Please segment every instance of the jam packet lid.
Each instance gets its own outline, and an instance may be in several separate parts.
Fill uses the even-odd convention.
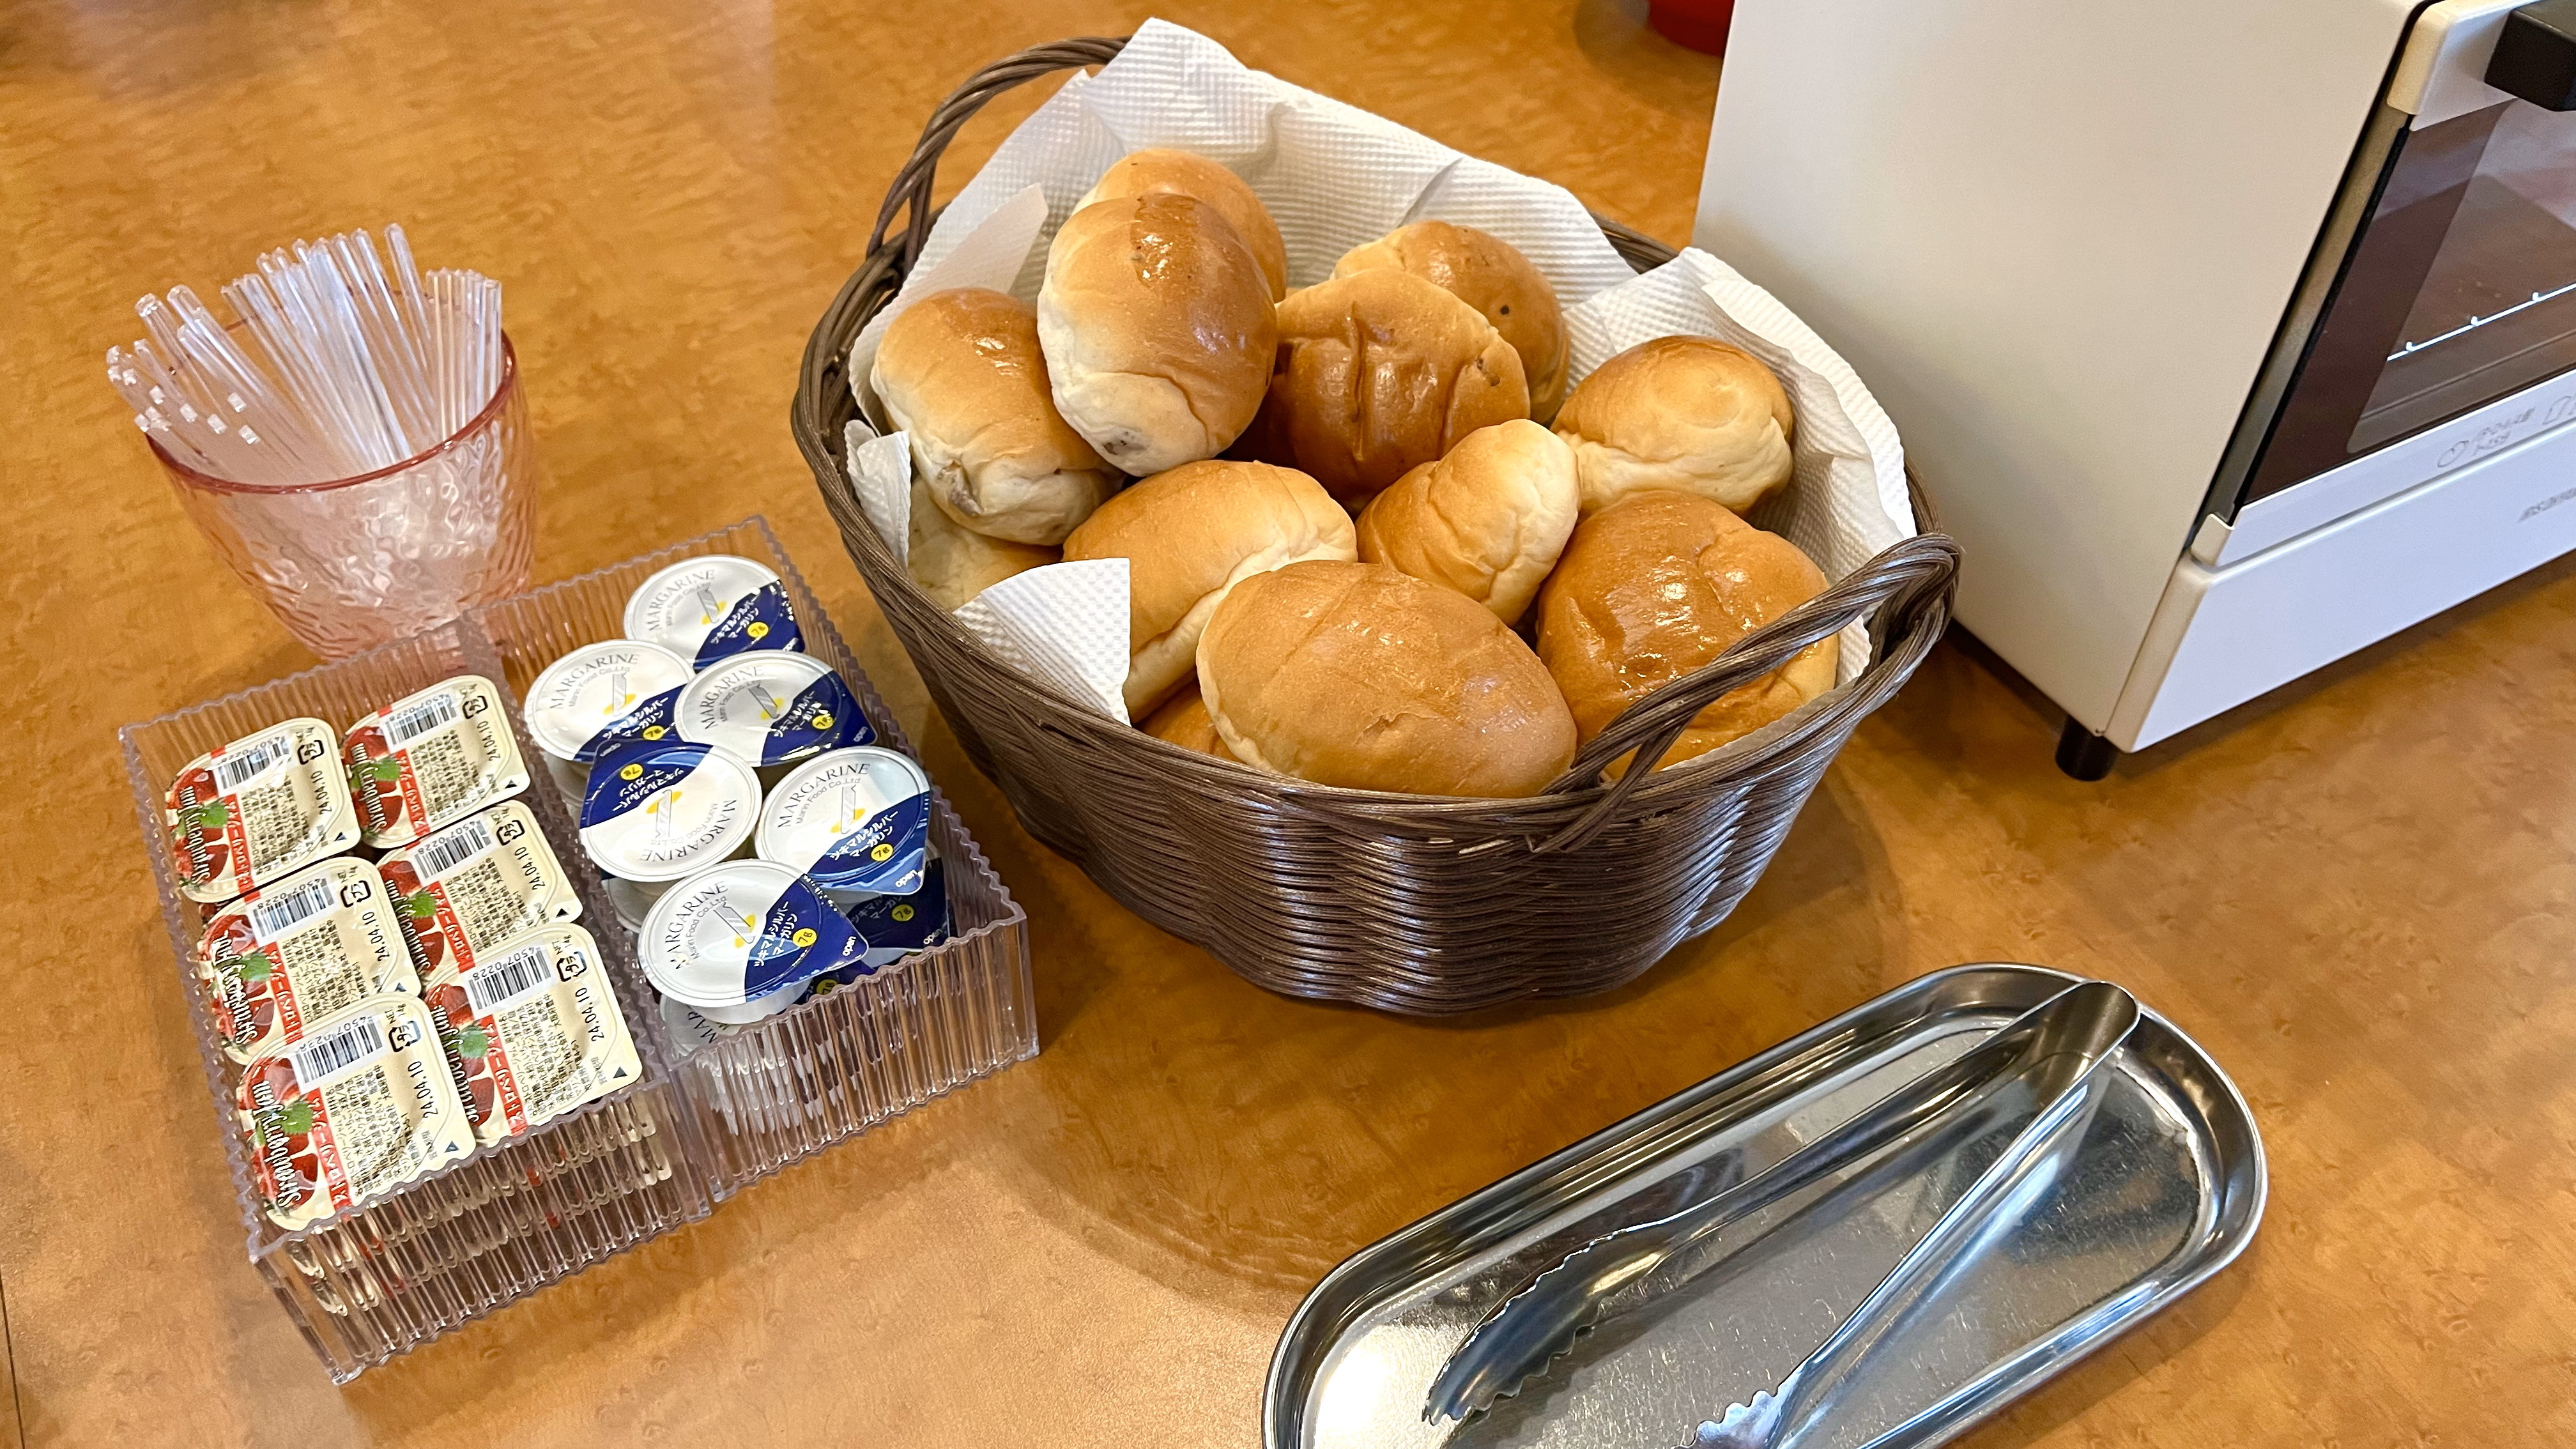
[[[303,1036],[308,1024],[384,991],[417,995],[419,986],[410,954],[403,946],[395,910],[375,865],[345,857],[325,861],[231,903],[212,917],[194,952],[197,975],[208,992],[219,1046],[235,1062],[249,1062]]]
[[[381,848],[402,846],[526,789],[531,778],[506,721],[498,689],[487,679],[467,674],[446,680],[386,706],[355,722],[346,734],[343,752],[366,844]]]
[[[191,761],[164,794],[164,822],[183,895],[202,903],[222,902],[356,846],[361,838],[360,822],[337,757],[337,732],[324,720],[296,717],[238,740]]]
[[[473,1151],[475,1137],[429,1013],[417,996],[389,993],[365,998],[345,1010],[310,1023],[302,1037],[248,1063],[235,1089],[235,1113],[248,1142],[253,1187],[271,1221],[291,1231],[310,1225],[453,1162]]]
[[[540,674],[528,690],[523,718],[531,738],[544,751],[565,761],[588,764],[622,743],[659,740],[668,734],[680,689],[693,677],[689,661],[659,645],[636,640],[614,639],[581,646],[557,659]]]
[[[750,650],[801,650],[804,641],[784,587],[776,572],[749,559],[719,554],[682,560],[648,578],[630,598],[622,618],[627,637],[662,645],[700,670],[722,658]]]
[[[872,743],[876,737],[844,680],[829,665],[806,654],[769,650],[737,655],[709,666],[680,691],[673,720],[682,739],[723,746],[761,767],[786,763],[836,748]]]
[[[752,767],[731,751],[701,743],[668,741],[624,746],[604,757],[593,768],[580,815],[580,839],[587,853],[604,871],[627,880],[648,883],[675,880],[732,855],[756,830],[762,791]]]
[[[480,954],[501,941],[545,925],[578,919],[582,908],[574,884],[526,804],[511,800],[458,822],[384,857],[378,867],[395,904],[398,921],[424,974],[449,966],[471,968]]]
[[[952,917],[945,889],[944,864],[934,856],[928,863],[919,888],[910,894],[869,896],[843,909],[864,943],[863,965],[869,974],[911,954],[946,941],[952,933]]]
[[[748,1003],[763,1003],[860,962],[863,948],[856,931],[811,882],[792,870],[766,861],[746,860],[716,865],[669,888],[649,914],[638,946],[644,971],[656,990],[720,1021]]]
[[[521,1133],[641,1078],[640,1061],[595,940],[579,926],[556,925],[537,929],[496,946],[469,968],[442,968],[427,984],[423,998],[446,1046],[477,1141],[487,1145]]]
[[[835,750],[805,762],[779,781],[763,805],[756,849],[760,857],[805,873],[825,890],[904,895],[920,890],[928,854],[930,781],[919,765],[903,753],[877,746],[858,746]]]

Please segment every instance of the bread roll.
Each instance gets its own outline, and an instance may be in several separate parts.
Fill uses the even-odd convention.
[[[1549,282],[1517,248],[1482,230],[1439,220],[1411,224],[1346,253],[1335,265],[1335,278],[1374,267],[1392,267],[1426,279],[1476,308],[1512,346],[1520,358],[1531,397],[1530,417],[1544,421],[1553,417],[1564,397],[1570,352],[1560,306]]]
[[[1240,763],[1216,732],[1211,716],[1197,686],[1193,683],[1174,695],[1145,720],[1141,728],[1155,737],[1190,750],[1233,763]]]
[[[1778,379],[1756,358],[1727,344],[1696,337],[1666,337],[1643,343],[1610,359],[1578,385],[1553,422],[1574,449],[1587,514],[1635,491],[1670,488],[1707,497],[1741,513],[1789,480],[1793,466],[1790,445],[1794,424],[1790,402]]]
[[[967,529],[1024,544],[1055,544],[1118,486],[1120,478],[1060,416],[1052,402],[1033,309],[1003,293],[979,287],[936,292],[914,302],[887,327],[873,366],[872,383],[894,426],[907,432],[918,473],[928,480],[935,505]]]
[[[1150,149],[1130,153],[1111,166],[1077,205],[1077,209],[1102,200],[1167,193],[1192,197],[1214,207],[1227,218],[1250,249],[1269,285],[1273,302],[1286,294],[1286,263],[1284,244],[1276,223],[1252,189],[1227,167],[1191,152],[1169,149]]]
[[[1195,198],[1165,193],[1100,201],[1074,212],[1052,240],[1036,315],[1054,402],[1063,418],[1111,464],[1132,474],[1151,474],[1221,453],[1247,427],[1262,403],[1276,348],[1277,326],[1269,285],[1252,252],[1220,211]]]
[[[952,612],[993,584],[1032,568],[1058,561],[1057,548],[1008,542],[961,527],[933,502],[926,484],[916,472],[912,487],[907,558],[912,577],[944,608]]]
[[[1548,672],[1526,645],[1488,611],[1461,595],[1379,564],[1307,562],[1247,579],[1226,596],[1199,642],[1198,668],[1202,692],[1219,735],[1240,760],[1255,767],[1329,785],[1435,795],[1523,797],[1538,793],[1568,766],[1576,746],[1576,726]]]
[[[1250,576],[1302,559],[1354,560],[1356,551],[1351,519],[1313,480],[1292,470],[1251,462],[1201,461],[1142,480],[1111,499],[1065,541],[1063,557],[1069,561],[1123,556],[1131,562],[1131,669],[1123,692],[1131,718],[1141,718],[1192,675],[1200,632],[1228,590]]]
[[[1371,268],[1292,293],[1280,306],[1278,360],[1254,435],[1257,456],[1308,472],[1353,509],[1419,464],[1434,461],[1475,429],[1528,415],[1528,394],[1518,355],[1478,311],[1431,283],[1402,270]]]
[[[1587,744],[1634,701],[1712,662],[1746,635],[1820,593],[1827,583],[1818,567],[1786,538],[1750,526],[1726,508],[1696,494],[1659,490],[1632,494],[1582,520],[1540,597],[1539,653],[1559,685]],[[1698,756],[1778,720],[1835,685],[1838,642],[1831,636],[1801,651],[1781,668],[1724,695],[1701,711],[1662,759],[1660,768]],[[1632,756],[1623,756],[1609,773],[1621,773]]]
[[[1416,467],[1370,501],[1357,520],[1359,559],[1389,564],[1414,577],[1450,588],[1486,606],[1506,625],[1518,623],[1556,562],[1578,518],[1579,496],[1571,451],[1560,439],[1533,421],[1512,420],[1471,433],[1439,460]]]

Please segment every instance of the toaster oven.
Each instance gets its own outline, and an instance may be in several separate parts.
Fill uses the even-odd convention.
[[[1716,110],[1694,238],[1806,317],[1872,381],[1965,554],[1958,619],[2066,711],[2057,761],[2080,778],[2575,548],[2576,544],[2576,0],[2263,0],[2063,4],[2052,0],[1739,0]]]

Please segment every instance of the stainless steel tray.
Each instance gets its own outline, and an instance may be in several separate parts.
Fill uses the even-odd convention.
[[[1290,1320],[1272,1360],[1262,1416],[1267,1449],[1401,1449],[1405,1446],[1676,1446],[1697,1423],[1774,1382],[1836,1327],[2001,1146],[1999,1135],[1944,1140],[1916,1159],[1854,1171],[1735,1226],[1684,1288],[1597,1329],[1546,1375],[1466,1424],[1423,1422],[1429,1382],[1479,1317],[1527,1276],[1600,1232],[1667,1212],[1766,1167],[1899,1084],[1938,1065],[2079,977],[2025,964],[1974,964],[1935,973],[1893,990],[1393,1234],[1329,1272]],[[1946,1442],[2204,1281],[2244,1250],[2261,1218],[2267,1178],[2259,1136],[2241,1095],[2203,1050],[2150,1010],[2115,1063],[2118,1073],[2071,1166],[1871,1361],[1799,1449],[1912,1449]]]

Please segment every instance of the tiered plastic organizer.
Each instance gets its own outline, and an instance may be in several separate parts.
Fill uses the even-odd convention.
[[[285,718],[313,715],[339,726],[390,700],[463,672],[504,682],[517,730],[519,694],[551,660],[582,643],[618,636],[625,599],[651,573],[683,557],[725,552],[768,562],[788,587],[810,653],[839,669],[884,742],[909,753],[912,747],[766,524],[758,518],[649,556],[514,598],[428,632],[353,658],[123,729],[119,735],[179,974],[247,1233],[249,1257],[338,1383],[673,1227],[696,1220],[749,1182],[1037,1051],[1025,916],[943,797],[935,793],[932,838],[946,868],[954,935],[944,944],[682,1056],[575,836],[575,823],[541,771],[525,799],[580,886],[585,925],[600,942],[643,1062],[641,1079],[573,1113],[318,1225],[289,1234],[258,1211],[244,1143],[230,1116],[232,1076],[188,961],[207,911],[182,897],[161,839],[161,791],[195,755]],[[521,730],[519,748],[533,764],[539,754]]]

